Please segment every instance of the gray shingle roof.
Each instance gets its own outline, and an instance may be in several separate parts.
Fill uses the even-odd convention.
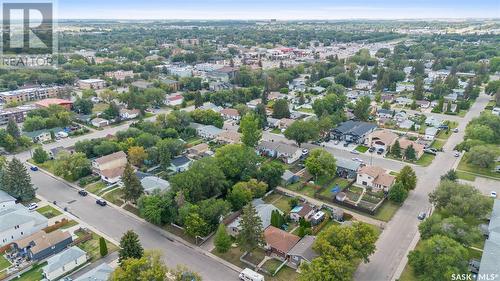
[[[500,200],[496,199],[494,202],[493,210],[491,215],[489,227],[488,228],[489,232],[489,236],[485,243],[481,259],[481,263],[479,271],[479,276],[487,274],[497,274],[497,277],[500,273],[500,209]]]
[[[9,195],[9,194],[2,190],[0,190],[0,203],[12,201],[13,201],[17,200],[13,197]]]
[[[25,207],[19,204],[13,206],[0,211],[0,233],[6,230],[14,227],[14,226],[23,224],[30,221],[34,221],[36,225],[47,223],[48,220],[44,216],[37,212],[31,212]]]
[[[108,264],[104,263],[91,270],[79,277],[74,280],[75,281],[107,281],[113,270]]]
[[[154,176],[146,176],[141,180],[141,184],[146,192],[151,192],[154,190],[166,191],[170,189],[170,185],[168,181],[162,179]]]
[[[58,254],[51,257],[47,260],[47,264],[43,269],[44,272],[52,272],[71,262],[72,262],[81,257],[85,255],[87,253],[76,246],[72,246],[74,247],[69,248]]]
[[[306,235],[296,244],[295,245],[288,253],[290,255],[300,256],[310,262],[316,257],[319,255],[313,251],[312,247],[313,245],[316,237],[314,236]]]
[[[343,168],[348,170],[357,171],[361,165],[361,163],[360,162],[345,158],[338,157],[336,163],[337,167]]]

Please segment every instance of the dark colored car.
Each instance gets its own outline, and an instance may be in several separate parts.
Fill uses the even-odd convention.
[[[82,189],[78,191],[78,194],[82,196],[87,196],[88,194],[89,193],[85,190]]]
[[[419,221],[420,220],[424,220],[426,217],[426,213],[424,212],[420,212],[418,216]]]
[[[346,141],[343,145],[344,147],[348,147],[349,145],[348,141],[347,143]]]
[[[32,166],[31,165],[30,170],[34,171],[38,171],[38,167],[34,166]]]
[[[374,147],[370,147],[369,150],[370,153],[372,153],[377,149]]]
[[[380,148],[377,150],[377,154],[381,155],[384,151],[384,148]]]
[[[105,200],[101,199],[97,199],[96,201],[96,205],[97,204],[104,207],[105,205],[106,207],[107,203]]]

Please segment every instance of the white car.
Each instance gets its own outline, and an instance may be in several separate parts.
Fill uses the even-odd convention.
[[[353,161],[357,161],[358,162],[363,163],[363,160],[359,158],[352,158]]]
[[[28,207],[28,210],[32,211],[36,209],[37,207],[38,209],[38,205],[35,203],[30,203]]]
[[[497,197],[497,192],[495,191],[491,191],[490,196],[490,197],[495,198]]]
[[[457,151],[455,152],[454,153],[455,158],[456,157],[460,157],[460,153]]]

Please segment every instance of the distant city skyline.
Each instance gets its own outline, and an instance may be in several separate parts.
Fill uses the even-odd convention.
[[[391,0],[378,1],[362,0],[343,1],[333,0],[311,0],[307,1],[289,0],[256,0],[252,1],[234,0],[187,0],[181,1],[141,0],[89,0],[85,1],[75,0],[59,0],[57,4],[58,8],[58,18],[63,19],[210,19],[254,19],[258,20],[269,19],[288,20],[315,19],[319,20],[334,19],[449,19],[472,18],[500,18],[500,0],[482,0],[478,1],[460,0],[453,1],[449,0],[436,1],[432,0],[416,0],[411,2]]]

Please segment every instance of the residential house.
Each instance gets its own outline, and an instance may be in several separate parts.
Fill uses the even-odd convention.
[[[132,78],[134,77],[134,73],[132,70],[126,71],[122,70],[118,70],[116,71],[111,71],[105,72],[105,76],[109,78],[115,79],[121,81],[125,80],[127,78]]]
[[[396,85],[396,92],[410,91],[414,91],[414,85],[406,82],[398,82]]]
[[[296,121],[293,119],[287,118],[283,118],[279,120],[279,123],[278,128],[281,129],[287,129],[290,125],[294,123]]]
[[[377,149],[382,149],[386,150],[391,146],[392,146],[399,136],[395,133],[389,130],[382,129],[384,130],[377,130],[371,133],[368,137],[367,141],[367,145],[370,147],[374,147]]]
[[[286,99],[287,96],[286,95],[279,92],[270,92],[267,98],[268,98],[269,101],[277,100],[282,99]]]
[[[98,266],[80,276],[73,280],[76,281],[108,281],[111,274],[114,271],[112,267],[105,263],[103,263]]]
[[[411,105],[413,102],[413,100],[409,98],[403,97],[399,97],[395,99],[395,101],[398,105],[403,106]]]
[[[319,211],[315,213],[310,217],[310,221],[313,226],[320,224],[326,217],[326,213],[322,211]]]
[[[224,144],[236,144],[241,143],[241,133],[240,133],[233,131],[225,130],[227,131],[223,131],[216,137],[216,141],[219,143]]]
[[[43,275],[48,281],[56,280],[65,275],[66,275],[75,269],[81,266],[87,262],[87,253],[76,246],[73,246],[56,255],[47,259],[47,265],[42,268]]]
[[[375,190],[383,190],[388,191],[395,181],[395,176],[389,175],[385,169],[377,166],[364,166],[359,170],[357,178],[356,183],[360,185],[369,187]]]
[[[300,159],[302,154],[302,150],[295,146],[288,144],[280,142],[276,142],[262,141],[257,147],[257,149],[261,154],[280,159],[285,163],[290,164],[295,162]]]
[[[171,160],[171,163],[169,169],[170,170],[177,173],[180,172],[182,172],[188,170],[192,160],[188,158],[185,156],[178,156]]]
[[[399,128],[409,130],[414,126],[416,127],[417,126],[414,121],[407,119],[406,119],[399,122],[398,125]]]
[[[395,111],[394,110],[382,109],[378,109],[376,115],[379,118],[392,118],[395,113]]]
[[[187,150],[189,157],[194,158],[201,158],[210,154],[210,148],[208,144],[203,142],[199,144],[198,144],[187,149]]]
[[[34,143],[41,143],[49,141],[53,140],[52,139],[52,134],[54,134],[54,136],[59,132],[64,131],[64,129],[59,127],[50,129],[45,129],[29,132],[23,132],[24,135],[30,138],[31,138]]]
[[[273,254],[282,259],[287,259],[288,257],[287,253],[299,242],[300,238],[299,236],[292,234],[280,229],[270,225],[264,231],[264,238],[266,242],[266,248],[270,250],[272,254]]]
[[[57,230],[47,233],[45,231],[41,230],[26,237],[18,240],[14,241],[12,246],[14,250],[18,252],[22,256],[30,260],[37,261],[42,260],[50,256],[60,252],[72,243],[73,239],[70,233],[57,229]]]
[[[165,100],[165,104],[169,106],[180,106],[183,102],[184,99],[182,95],[178,93],[175,93],[168,95]]]
[[[238,110],[230,108],[225,108],[221,110],[220,113],[222,116],[224,120],[236,120],[234,121],[240,120],[240,116]]]
[[[437,128],[433,127],[428,127],[425,129],[425,133],[424,138],[426,140],[433,141],[437,135],[439,130]]]
[[[404,155],[407,148],[411,146],[413,147],[415,151],[416,159],[419,159],[424,153],[424,149],[425,149],[424,145],[421,144],[414,141],[410,140],[406,138],[400,138],[398,141],[400,145],[402,155]]]
[[[495,198],[493,206],[493,210],[489,220],[488,231],[487,229],[488,234],[484,244],[480,265],[478,276],[500,276],[500,259],[498,258],[500,254],[500,200]]]
[[[90,122],[92,126],[99,128],[107,126],[110,124],[109,120],[108,120],[101,118],[98,117],[93,119]]]
[[[48,219],[39,213],[37,212],[30,212],[26,207],[21,204],[14,204],[13,206],[11,201],[9,204],[9,198],[4,195],[5,204],[5,208],[0,209],[0,246],[8,244],[16,240],[32,234],[48,226]]]
[[[276,210],[281,213],[283,212],[272,204],[267,204],[261,199],[254,199],[251,203],[255,207],[257,214],[261,221],[262,229],[266,229],[271,223],[271,216],[272,212]],[[228,233],[234,237],[238,235],[241,228],[240,224],[241,220],[241,216],[239,216],[227,225]]]
[[[443,124],[443,120],[440,118],[433,115],[432,116],[428,116],[425,121],[425,124],[428,126],[436,127],[437,128]]]
[[[214,139],[218,136],[223,132],[223,130],[212,125],[202,125],[196,129],[198,136],[202,137],[203,139],[210,140]]]
[[[173,80],[174,79],[165,78],[161,78],[160,76],[160,82],[165,84],[173,91],[178,91],[180,89],[180,85],[179,81]]]
[[[122,120],[126,120],[133,119],[138,117],[140,113],[140,110],[136,109],[130,109],[122,108],[119,113]]]
[[[251,109],[255,109],[257,106],[258,105],[262,103],[262,101],[259,97],[258,99],[255,99],[250,101],[246,103],[247,107]]]
[[[302,204],[304,205],[298,205],[296,206],[291,210],[289,214],[290,218],[291,219],[296,222],[297,222],[302,218],[306,220],[307,221],[309,221],[311,216],[314,215],[315,211],[313,207],[307,204]]]
[[[2,190],[0,190],[0,211],[12,207],[16,204],[16,199],[8,194],[8,193]]]
[[[337,160],[336,164],[337,168],[336,171],[337,176],[342,177],[340,178],[352,179],[356,178],[358,170],[363,165],[361,162],[352,160],[347,158],[337,157],[336,160]]]
[[[282,176],[281,175],[282,183],[282,184],[286,186],[292,184],[296,182],[300,179],[300,177],[289,170],[285,170]]]
[[[208,103],[204,103],[204,105],[198,108],[201,110],[212,110],[216,112],[220,112],[223,108],[224,107],[218,106],[210,102],[206,102]]]
[[[376,124],[366,122],[354,121],[350,120],[341,123],[341,124],[331,131],[331,138],[339,140],[343,140],[347,142],[362,144],[365,140],[367,136],[377,128]]]
[[[149,195],[155,192],[162,192],[160,193],[166,192],[171,189],[170,188],[170,183],[167,181],[158,177],[154,176],[146,176],[139,181],[141,181],[141,185],[144,189],[144,192]]]
[[[431,106],[431,102],[426,100],[416,100],[416,103],[420,108],[425,109],[429,108]]]
[[[120,151],[92,160],[92,167],[94,171],[100,175],[102,180],[108,183],[113,184],[119,182],[124,171],[124,169],[127,163],[127,157],[124,151]]]
[[[272,128],[276,128],[279,127],[280,123],[280,120],[275,118],[267,117],[267,123],[268,127]],[[499,113],[500,115],[500,110]]]
[[[106,83],[104,80],[100,79],[86,79],[82,80],[79,80],[78,83],[78,87],[83,90],[88,89],[97,90],[102,89],[106,87]]]
[[[290,264],[295,268],[299,268],[302,263],[309,263],[315,258],[319,256],[313,249],[313,247],[316,237],[310,235],[306,235],[296,244],[291,249],[288,253],[289,259]]]

